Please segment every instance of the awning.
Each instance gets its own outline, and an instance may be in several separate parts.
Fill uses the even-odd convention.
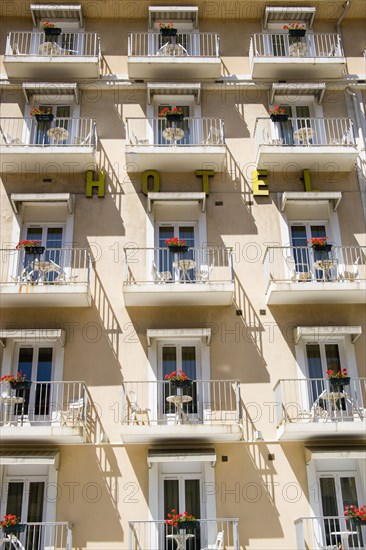
[[[65,342],[65,331],[61,329],[14,329],[0,330],[0,343],[4,348],[6,345],[6,341],[10,339],[17,342],[34,342],[45,341],[49,343],[60,343],[64,348]]]
[[[31,96],[36,95],[41,95],[52,96],[48,99],[55,99],[55,97],[68,95],[74,97],[77,104],[79,103],[79,92],[77,83],[71,83],[39,82],[36,83],[23,83],[22,86],[23,91],[27,104],[31,103],[30,102]]]
[[[316,11],[316,7],[266,7],[265,12],[263,23],[263,28],[267,30],[268,22],[288,22],[294,21],[306,23],[308,28],[312,28],[313,23]]]
[[[165,463],[172,462],[176,463],[189,462],[210,462],[212,467],[214,467],[216,463],[216,451],[212,448],[202,449],[148,449],[147,462],[150,469],[153,463]]]
[[[273,83],[270,93],[270,103],[273,103],[276,96],[280,95],[291,96],[295,96],[291,98],[294,102],[299,97],[306,95],[312,95],[316,97],[319,104],[321,104],[323,99],[326,88],[325,83]]]
[[[147,83],[148,101],[149,105],[153,95],[191,95],[195,96],[197,105],[200,103],[201,93],[201,83]]]
[[[203,329],[151,329],[147,330],[147,338],[148,346],[151,346],[151,340],[153,339],[166,340],[187,338],[188,339],[202,339],[206,341],[206,345],[210,345],[211,337],[211,328],[205,328]]]
[[[46,206],[64,204],[67,208],[69,213],[73,213],[74,201],[74,195],[67,193],[54,193],[40,194],[24,193],[20,194],[16,193],[12,193],[10,196],[12,206],[15,213],[19,213],[19,204],[35,204],[39,203]]]
[[[59,449],[41,449],[43,450],[33,449],[19,450],[15,448],[0,450],[0,466],[13,465],[17,465],[21,466],[26,465],[48,465],[53,466],[58,470],[59,464],[60,453]]]
[[[305,447],[305,456],[307,464],[312,460],[346,459],[363,460],[363,462],[366,458],[366,446],[362,445],[346,446],[338,445],[336,446],[313,446]]]
[[[332,206],[332,210],[336,211],[341,200],[342,196],[342,192],[283,192],[281,199],[281,209],[282,213],[290,204],[296,203],[300,209],[307,206],[312,208],[315,202],[319,204],[320,202],[327,203],[331,202]]]
[[[49,4],[31,4],[30,9],[34,26],[38,26],[39,22],[43,20],[72,21],[78,22],[80,27],[84,27],[81,5],[77,4],[68,5],[66,4],[57,4],[53,5]]]
[[[202,192],[183,193],[175,192],[169,192],[165,193],[157,192],[148,192],[148,211],[151,212],[153,203],[157,205],[173,206],[179,204],[183,203],[188,205],[193,204],[201,203],[201,208],[203,213],[205,211],[206,201],[206,194]]]
[[[315,343],[319,341],[325,342],[328,339],[336,338],[340,336],[351,335],[352,343],[353,343],[359,338],[362,333],[362,326],[299,326],[294,329],[295,345],[302,339],[310,340]]]
[[[149,18],[148,20],[149,28],[153,28],[154,21],[160,20],[158,21],[192,21],[194,28],[198,28],[198,7],[192,6],[149,6]]]

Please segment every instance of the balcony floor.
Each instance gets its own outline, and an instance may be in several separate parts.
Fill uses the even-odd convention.
[[[224,172],[226,156],[226,145],[210,146],[132,146],[126,145],[126,155],[127,171],[142,172],[151,169],[169,172],[190,172],[194,169],[212,169],[218,172]]]
[[[4,56],[4,64],[8,78],[27,79],[36,79],[40,78],[45,79],[64,79],[99,78],[99,61],[97,56],[90,57],[73,55],[61,56],[30,56],[26,55],[18,56]]]
[[[346,61],[344,57],[333,58],[327,57],[285,57],[267,56],[265,57],[254,57],[252,63],[252,78],[267,78],[275,80],[280,79],[290,79],[299,78],[303,79],[310,78],[340,78],[344,71],[346,65]]]
[[[266,303],[269,305],[284,305],[318,303],[319,304],[359,304],[366,303],[366,281],[358,281],[355,282],[271,282],[268,289]]]
[[[0,285],[1,305],[3,308],[8,307],[89,307],[91,304],[91,293],[89,285],[85,284],[59,285],[34,285],[26,284]]]
[[[303,422],[299,421],[295,422],[282,424],[277,430],[277,436],[280,441],[290,441],[316,439],[331,438],[337,437],[352,438],[352,439],[357,438],[364,439],[366,428],[366,419],[360,420],[359,419],[354,421],[333,421],[331,420],[315,422]]]
[[[223,283],[215,282],[210,283],[199,284],[138,284],[124,285],[123,289],[125,304],[127,306],[207,306],[227,306],[231,304],[234,293],[234,283],[230,282]]]
[[[173,441],[187,440],[205,442],[235,442],[243,440],[242,430],[239,424],[232,423],[230,424],[220,424],[210,425],[206,424],[156,425],[151,426],[147,425],[123,425],[121,437],[124,443],[135,444],[146,444]]]
[[[128,59],[128,73],[130,78],[140,78],[149,79],[160,78],[167,79],[171,78],[188,79],[215,79],[220,77],[221,73],[221,62],[220,58],[202,57],[185,57],[163,56],[130,56]]]
[[[321,172],[327,172],[331,171],[342,172],[347,172],[351,171],[358,156],[357,148],[350,146],[333,145],[325,146],[321,145],[305,146],[297,146],[265,145],[263,144],[258,147],[256,162],[259,167],[264,169],[266,168],[276,172],[286,169],[288,172],[293,167],[292,171],[308,169],[312,167]]]
[[[91,146],[73,146],[69,147],[55,146],[48,146],[44,147],[28,145],[5,146],[0,146],[0,169],[1,173],[9,173],[16,174],[22,172],[35,172],[40,171],[70,173],[78,173],[97,168],[94,148]]]
[[[1,440],[3,444],[6,443],[12,444],[17,443],[37,443],[35,442],[54,444],[80,444],[85,442],[82,426],[70,427],[72,426],[50,425],[29,425],[24,424],[23,426],[9,425],[1,425],[0,429],[1,433]]]

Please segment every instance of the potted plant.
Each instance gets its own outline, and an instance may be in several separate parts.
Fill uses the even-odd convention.
[[[347,374],[347,369],[344,368],[337,371],[333,371],[332,369],[327,369],[326,373],[328,377],[330,388],[333,391],[340,391],[344,388],[342,387],[350,384],[350,378]]]
[[[26,525],[27,524],[24,524],[20,523],[20,519],[18,516],[10,514],[6,514],[8,515],[4,515],[4,519],[0,522],[0,525],[2,529],[5,534],[15,534],[15,535],[19,533],[24,532]]]
[[[349,506],[345,506],[347,507],[344,509],[344,515],[346,516],[346,520],[350,520],[350,525],[356,528],[357,530],[357,526],[362,525],[366,525],[366,505],[364,505],[359,508],[358,508],[353,505]]]
[[[48,42],[57,42],[58,38],[62,31],[62,29],[58,27],[54,24],[47,20],[41,23],[41,27],[45,35],[45,41]]]
[[[167,380],[171,383],[172,387],[188,387],[192,386],[192,380],[188,378],[186,374],[181,370],[177,370],[165,375],[165,380]]]
[[[199,523],[192,514],[189,514],[186,510],[183,514],[179,513],[173,508],[170,513],[167,514],[167,519],[165,520],[165,524],[173,527],[177,527],[179,529],[196,529],[199,527]]]
[[[177,34],[177,28],[174,28],[174,26],[172,22],[168,22],[170,23],[160,23],[160,34],[167,37],[176,36]]]
[[[306,33],[306,29],[305,24],[298,22],[292,22],[287,25],[283,25],[283,29],[288,30],[289,36],[302,37],[304,37]]]
[[[32,383],[32,381],[28,380],[26,380],[26,375],[21,371],[19,371],[15,376],[11,374],[4,375],[0,380],[1,382],[5,382],[9,383],[9,384],[12,389],[21,390],[29,389]]]
[[[171,109],[167,107],[166,108],[159,112],[159,117],[165,117],[167,121],[173,122],[174,121],[182,121],[184,117],[182,108],[175,107]]]
[[[283,108],[279,106],[275,106],[272,110],[269,110],[270,118],[273,122],[284,122],[288,120],[289,116],[286,112],[287,111]]]
[[[39,110],[41,109],[34,107],[30,112],[30,116],[35,116],[37,122],[51,121],[54,119],[54,115],[51,113],[46,114],[43,110]]]
[[[171,253],[183,253],[187,252],[189,248],[187,245],[185,240],[181,240],[177,237],[176,237],[165,240],[165,243],[168,247]]]
[[[332,250],[332,245],[327,242],[328,241],[328,237],[326,236],[324,237],[313,238],[308,241],[308,242],[314,250],[319,251],[324,251],[328,252]]]
[[[39,240],[22,240],[16,245],[16,249],[24,249],[25,253],[28,254],[43,254],[45,250],[45,247],[41,245],[41,241]]]

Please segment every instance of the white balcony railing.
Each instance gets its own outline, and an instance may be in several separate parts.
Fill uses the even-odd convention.
[[[303,37],[292,37],[285,33],[259,33],[252,36],[250,42],[249,55],[251,60],[256,57],[277,57],[292,58],[296,57],[307,58],[326,58],[330,59],[337,58],[343,58],[344,54],[340,35],[332,33],[308,33]]]
[[[100,57],[100,42],[99,37],[96,33],[90,32],[64,32],[55,39],[51,41],[47,41],[48,39],[43,32],[34,32],[14,31],[8,33],[5,52],[5,56],[10,56],[19,57],[23,56],[42,57],[76,56],[89,57]]]
[[[132,425],[139,422],[141,413],[147,415],[149,425],[191,424],[212,425],[241,423],[242,413],[240,391],[240,385],[238,381],[230,380],[211,380],[207,381],[193,380],[191,387],[175,388],[170,381],[134,382],[123,382],[123,416],[122,423],[126,425]],[[178,410],[175,400],[176,396],[184,398],[178,404]]]
[[[13,250],[5,249],[0,250],[1,257],[0,276],[0,285],[61,285],[89,284],[90,280],[91,262],[91,256],[89,251],[85,249],[67,248],[46,248],[43,254],[26,254],[24,249]]]
[[[25,532],[6,536],[3,534],[2,542],[3,544],[2,548],[11,550],[14,549],[25,549],[40,550],[44,549],[51,550],[72,550],[72,524],[65,522],[26,522]]]
[[[283,379],[278,381],[274,389],[276,397],[277,411],[277,425],[301,421],[311,423],[328,422],[357,422],[366,420],[366,378],[351,378],[350,384],[339,387],[332,386],[330,380],[319,378],[307,378],[305,379]]]
[[[340,549],[347,550],[362,550],[365,548],[366,536],[366,525],[364,526],[354,524],[344,516],[324,516],[320,517],[299,518],[295,522],[297,545],[297,550],[304,550],[308,549],[317,550],[336,550]]]
[[[67,118],[55,117],[53,121],[39,122],[35,119],[31,118],[10,118],[4,117],[0,119],[0,145],[8,147],[26,147],[30,146],[37,147],[57,147],[61,149],[75,147],[96,147],[97,140],[96,125],[92,118]]]
[[[159,284],[166,283],[167,287],[172,283],[183,284],[233,282],[232,259],[232,248],[216,247],[190,248],[184,253],[173,253],[166,247],[162,248],[125,248],[125,284],[134,284],[138,283],[151,284]]]
[[[347,289],[347,283],[366,280],[366,247],[355,247],[333,246],[331,251],[327,252],[315,250],[311,247],[301,246],[291,246],[281,247],[267,247],[263,260],[267,285],[272,282],[279,283],[307,283],[311,288],[310,282],[330,282],[342,289]]]
[[[1,399],[0,397],[1,409],[0,425],[4,427],[18,427],[39,425],[44,426],[48,425],[55,426],[81,427],[85,426],[89,399],[86,387],[83,382],[71,382],[67,381],[57,382],[51,381],[43,382],[33,381],[29,388],[17,389],[11,388],[10,383],[0,382]]]
[[[254,135],[257,151],[260,145],[306,147],[310,148],[320,146],[349,146],[355,147],[355,140],[352,120],[347,118],[290,118],[286,121],[282,122],[274,122],[267,118],[257,118],[255,126]]]
[[[218,518],[216,519],[202,519],[198,520],[200,526],[196,529],[186,529],[182,531],[170,526],[166,525],[163,520],[159,521],[129,521],[129,550],[138,550],[142,549],[157,550],[171,550],[174,548],[186,548],[186,545],[174,546],[178,541],[182,542],[187,540],[187,547],[191,550],[198,550],[212,548],[216,548],[215,543],[218,532],[224,532],[223,544],[222,548],[236,550],[240,550],[239,533],[239,520],[236,518]]]
[[[181,57],[219,57],[219,36],[215,33],[183,33],[179,32],[172,42],[167,37],[163,37],[160,33],[130,33],[128,39],[128,56],[136,57],[141,56],[158,56]]]
[[[208,147],[224,145],[225,141],[223,120],[216,118],[190,118],[186,117],[183,121],[173,122],[169,122],[164,118],[127,118],[127,132],[126,143],[131,146],[156,147],[165,147],[174,146],[179,147],[206,146]]]

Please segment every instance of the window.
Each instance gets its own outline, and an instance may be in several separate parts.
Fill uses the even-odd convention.
[[[33,143],[46,145],[51,143],[48,133],[51,127],[60,127],[66,130],[69,129],[71,113],[71,105],[55,105],[35,103],[34,107],[37,107],[46,114],[52,115],[55,117],[53,121],[41,121],[34,125],[35,139]]]
[[[24,225],[24,239],[39,241],[41,245],[46,247],[46,250],[38,260],[54,262],[53,263],[60,268],[65,266],[66,260],[66,250],[63,250],[63,244],[64,226],[50,224]],[[34,255],[27,255],[23,249],[21,252],[23,259],[21,263],[22,267],[23,273],[32,273],[32,279],[36,282],[41,275],[41,270],[36,271],[33,266],[35,259]],[[44,282],[52,282],[58,277],[59,273],[56,268],[42,275],[42,281],[44,277]]]
[[[342,368],[339,349],[339,345],[337,343],[321,344],[314,344],[306,343],[306,355],[309,378],[314,380],[311,384],[311,402],[314,402],[324,390],[324,381],[327,377],[326,371],[330,369],[337,373]]]
[[[275,129],[275,137],[281,140],[281,144],[286,145],[294,145],[296,142],[296,131],[305,127],[311,128],[312,124],[314,124],[311,119],[311,104],[304,105],[292,104],[294,105],[283,104],[279,105],[284,109],[290,120],[278,122],[274,123]],[[314,138],[309,138],[309,144],[315,144]]]
[[[290,227],[291,239],[291,244],[293,248],[293,254],[296,266],[296,273],[313,273],[315,280],[323,280],[324,276],[323,270],[319,269],[314,269],[314,263],[324,259],[324,252],[315,250],[311,248],[310,243],[312,238],[323,238],[330,235],[325,224],[318,224],[308,222],[310,223],[296,224],[292,224]],[[328,257],[331,252],[326,252]]]
[[[156,261],[160,272],[166,272],[168,271],[174,275],[172,282],[181,280],[179,270],[173,268],[174,266],[181,258],[179,253],[173,254],[167,249],[166,240],[177,236],[180,240],[184,240],[191,249],[184,253],[184,259],[193,260],[196,255],[194,248],[197,247],[196,239],[195,235],[196,231],[196,224],[193,225],[187,221],[187,225],[181,222],[172,223],[170,224],[159,224],[157,228],[158,248],[158,256],[155,261]],[[195,280],[195,270],[191,270],[191,279]]]

